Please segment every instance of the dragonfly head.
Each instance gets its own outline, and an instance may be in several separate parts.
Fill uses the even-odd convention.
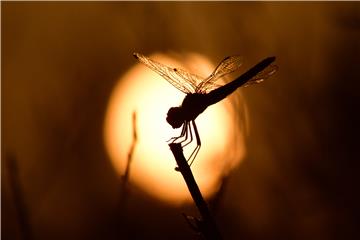
[[[166,120],[173,128],[177,128],[181,127],[184,122],[183,117],[182,111],[180,107],[173,107],[171,108],[170,108],[167,114]]]

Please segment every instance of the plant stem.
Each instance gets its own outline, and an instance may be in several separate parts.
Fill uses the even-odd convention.
[[[169,145],[172,152],[177,163],[179,170],[183,177],[189,190],[192,197],[201,215],[202,219],[202,223],[198,228],[203,234],[206,239],[212,239],[217,240],[222,239],[215,222],[203,197],[197,184],[190,168],[184,156],[182,147],[180,143],[171,143]]]
[[[129,188],[128,190],[128,185],[130,173],[131,165],[133,158],[134,151],[137,143],[137,127],[136,122],[137,124],[137,118],[136,111],[133,111],[132,116],[132,124],[133,130],[132,134],[133,138],[132,144],[131,144],[127,159],[127,162],[124,175],[123,176],[122,186],[121,191],[121,201],[120,205],[122,205],[124,204],[128,194]]]

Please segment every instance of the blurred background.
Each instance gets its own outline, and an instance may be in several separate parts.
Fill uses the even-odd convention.
[[[121,204],[121,179],[114,169],[104,146],[103,131],[105,114],[110,95],[119,78],[136,62],[131,53],[137,51],[148,55],[154,52],[195,52],[207,57],[215,64],[227,55],[240,54],[244,56],[246,69],[265,57],[275,55],[280,69],[275,77],[258,87],[242,90],[248,109],[250,130],[245,142],[247,150],[245,159],[228,177],[215,213],[220,230],[225,239],[359,239],[359,155],[357,150],[359,142],[359,111],[360,19],[360,4],[356,2],[306,3],[235,2],[163,3],[117,2],[95,3],[34,3],[6,2],[1,4],[2,79],[1,208],[1,236],[6,239],[196,239],[180,213],[197,215],[196,209],[190,204],[174,207],[158,201],[134,186],[130,187],[126,202]]]

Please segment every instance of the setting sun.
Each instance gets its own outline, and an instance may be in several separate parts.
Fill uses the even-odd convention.
[[[133,141],[133,127],[132,114],[136,112],[136,130],[138,137],[135,147],[132,160],[129,181],[154,197],[173,204],[178,204],[191,199],[181,175],[174,170],[176,163],[169,149],[167,140],[180,134],[181,129],[173,129],[165,120],[169,108],[179,106],[186,95],[172,86],[159,75],[134,60],[135,65],[123,76],[119,79],[119,83],[115,87],[109,102],[105,122],[105,141],[108,152],[115,168],[119,175],[124,175],[128,155]],[[202,143],[200,151],[191,168],[204,197],[208,197],[218,189],[220,179],[225,174],[243,158],[245,151],[241,132],[235,121],[235,113],[228,98],[206,109],[196,120]],[[171,67],[178,67],[203,76],[210,74],[214,67],[206,58],[196,54],[189,54],[184,56],[181,62],[167,56],[155,53],[151,58]],[[189,156],[196,145],[195,141],[184,148],[185,157]]]

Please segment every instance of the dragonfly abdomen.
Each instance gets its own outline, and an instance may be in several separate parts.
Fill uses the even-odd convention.
[[[233,92],[238,88],[242,86],[252,78],[269,66],[275,59],[275,57],[268,57],[260,62],[243,74],[231,82],[212,91],[207,94],[209,105],[214,104],[220,101],[225,98]]]

